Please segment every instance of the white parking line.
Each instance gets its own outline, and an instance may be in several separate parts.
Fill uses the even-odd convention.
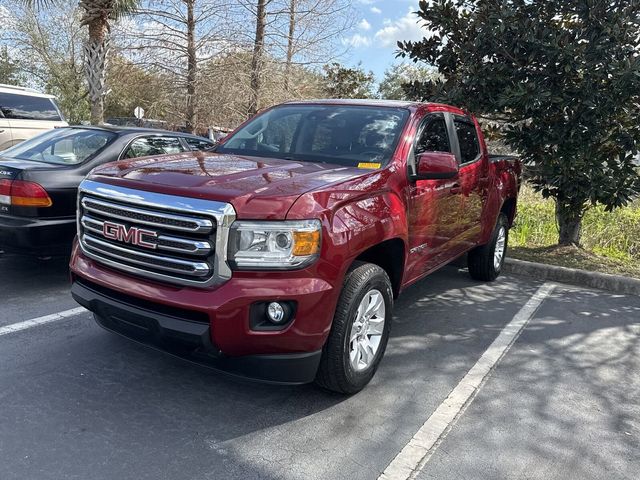
[[[551,294],[555,287],[553,283],[544,283],[531,298],[505,327],[476,363],[452,391],[442,404],[436,409],[409,442],[391,462],[377,480],[404,480],[415,479],[439,445],[444,439],[455,423],[472,401],[480,389],[484,381],[518,337],[544,300]]]
[[[16,332],[45,324],[54,322],[78,315],[87,311],[86,309],[82,307],[75,308],[52,314],[43,316],[13,324],[1,327],[0,328],[0,336]]]

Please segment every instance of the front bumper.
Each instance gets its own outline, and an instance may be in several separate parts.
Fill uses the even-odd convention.
[[[149,346],[157,348],[197,363],[234,375],[266,382],[282,384],[302,384],[311,382],[315,377],[322,351],[295,354],[269,355],[252,355],[237,357],[224,356],[210,340],[210,324],[150,311],[127,303],[120,298],[116,299],[110,297],[101,289],[81,281],[75,281],[72,286],[72,295],[75,300],[86,308],[94,312],[97,323],[104,328],[132,339]]]
[[[275,274],[236,274],[224,284],[209,288],[179,287],[134,277],[104,266],[88,258],[76,247],[71,257],[72,295],[79,303],[95,313],[99,324],[108,329],[147,344],[230,373],[269,382],[295,384],[312,382],[315,377],[323,346],[330,329],[339,291],[326,281],[316,277],[316,272],[296,272],[288,276],[282,272]],[[275,301],[296,301],[297,307],[293,320],[282,330],[253,330],[250,325],[250,308],[255,302]]]
[[[76,232],[75,218],[49,219],[28,218],[0,215],[0,249],[9,252],[42,256],[49,255],[68,255],[71,250],[72,242]]]

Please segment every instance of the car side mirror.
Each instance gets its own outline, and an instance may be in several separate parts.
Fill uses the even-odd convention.
[[[414,178],[418,180],[445,179],[453,178],[457,176],[459,172],[457,160],[454,154],[442,152],[426,152],[417,155],[416,159],[417,167],[417,172]]]

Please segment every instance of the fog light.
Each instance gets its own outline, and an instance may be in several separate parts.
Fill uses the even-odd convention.
[[[282,323],[285,319],[285,310],[281,304],[277,302],[272,302],[268,304],[267,310],[267,314],[271,322],[277,324]]]

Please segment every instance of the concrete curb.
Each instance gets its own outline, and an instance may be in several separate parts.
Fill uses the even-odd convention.
[[[509,258],[507,258],[503,267],[503,272],[512,274],[529,276],[541,280],[547,280],[587,287],[605,290],[621,294],[631,294],[640,296],[640,279],[608,274],[587,271],[583,270],[536,263]]]

